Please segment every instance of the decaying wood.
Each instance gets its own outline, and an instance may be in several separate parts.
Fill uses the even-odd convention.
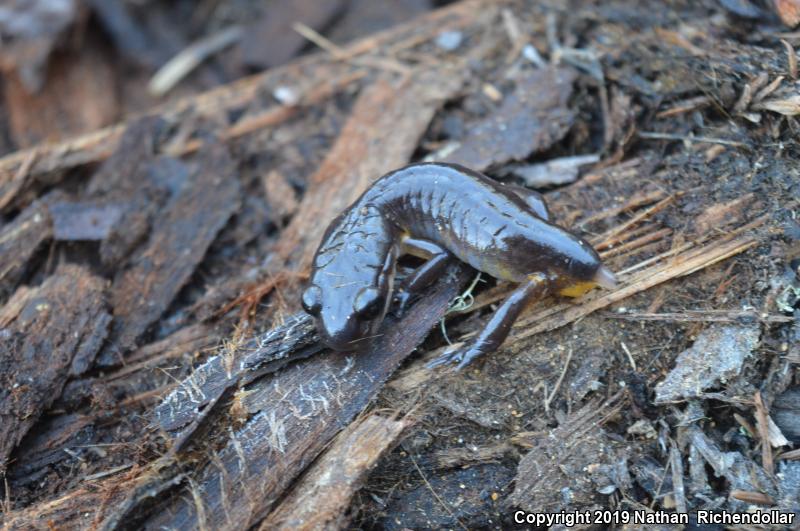
[[[161,428],[173,434],[176,441],[186,439],[196,428],[197,422],[210,412],[209,404],[216,403],[226,390],[248,383],[266,373],[273,372],[291,361],[304,358],[321,350],[318,337],[312,320],[305,313],[286,318],[284,324],[256,337],[225,344],[218,352],[199,367],[159,404],[154,410],[155,418]],[[189,431],[184,430],[188,425]]]
[[[484,171],[493,166],[526,158],[532,153],[545,150],[567,133],[574,120],[574,112],[567,106],[576,76],[575,70],[564,67],[550,67],[535,71],[519,80],[515,91],[505,98],[497,111],[472,127],[456,149],[445,157],[446,161],[462,164],[478,171]]]
[[[218,232],[237,208],[240,198],[240,186],[235,174],[235,166],[225,147],[217,144],[203,151],[195,161],[196,166],[176,196],[153,222],[156,228],[149,240],[131,259],[131,266],[115,278],[112,289],[115,320],[111,338],[116,348],[123,352],[133,347],[138,338],[166,309],[180,289],[190,277]]]
[[[333,353],[301,361],[270,377],[254,382],[238,400],[240,404],[233,406],[247,413],[248,419],[244,426],[228,432],[228,439],[209,462],[197,470],[192,488],[197,490],[202,506],[182,497],[172,499],[143,525],[148,528],[177,527],[196,527],[202,521],[210,527],[221,529],[237,529],[255,524],[265,517],[277,497],[318,454],[332,437],[366,407],[398,365],[428,334],[431,324],[442,316],[450,300],[457,292],[467,277],[465,268],[456,264],[424,299],[401,320],[388,319],[379,332],[380,336],[366,353]],[[271,471],[265,477],[263,470]]]
[[[4,85],[4,102],[9,112],[10,129],[17,146],[24,147],[56,141],[82,131],[92,131],[108,125],[119,117],[118,91],[115,85],[114,75],[109,55],[95,39],[89,39],[81,49],[60,54],[59,60],[51,61],[46,69],[46,83],[37,91],[32,91],[25,84],[23,79],[10,75]]]
[[[106,282],[77,266],[63,266],[37,288],[20,288],[3,308],[0,317],[0,377],[2,381],[0,395],[0,473],[4,473],[9,454],[39,417],[58,397],[68,377],[79,375],[89,367],[106,337],[111,318],[108,312],[105,294]]]
[[[306,530],[325,529],[341,529],[347,525],[346,512],[353,494],[360,486],[367,472],[384,453],[396,443],[399,437],[411,424],[410,419],[394,420],[373,413],[349,428],[337,437],[330,447],[309,469],[280,504],[262,523],[259,529],[263,531],[274,529],[302,529]]]
[[[7,296],[22,278],[26,271],[28,262],[41,246],[52,234],[53,229],[48,209],[41,203],[37,201],[28,207],[10,223],[0,228],[0,297]]]
[[[90,178],[82,207],[91,205],[116,209],[116,219],[111,222],[106,237],[101,239],[100,258],[105,264],[115,265],[124,260],[146,236],[155,217],[170,195],[162,177],[163,171],[159,171],[159,163],[167,161],[158,158],[158,147],[167,133],[167,124],[158,117],[146,117],[130,124],[123,135],[118,147]],[[172,168],[170,179],[177,180],[183,178],[180,165]]]
[[[312,56],[292,64],[255,75],[154,111],[167,122],[173,123],[194,118],[212,118],[244,106],[262,93],[271,98],[270,94],[284,83],[287,78],[291,80],[290,89],[295,93],[298,104],[287,110],[276,104],[272,109],[284,119],[291,115],[293,109],[320,102],[317,90],[320,86],[339,87],[338,79],[353,79],[353,70],[349,64],[323,56]],[[65,171],[105,159],[114,151],[126,127],[121,124],[59,143],[17,152],[0,159],[0,212],[19,201],[21,194],[40,184],[58,182]],[[487,11],[480,0],[457,3],[445,9],[439,10],[412,24],[405,24],[357,41],[345,48],[345,58],[351,58],[390,43],[402,49],[404,40],[418,41],[420,33],[426,35],[426,40],[434,38],[438,31],[462,27],[475,22],[475,17]],[[267,125],[279,124],[279,120],[268,121]],[[322,96],[330,96],[333,91],[327,91]]]

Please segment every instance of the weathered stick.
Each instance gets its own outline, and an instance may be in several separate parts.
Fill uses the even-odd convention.
[[[412,423],[409,419],[393,420],[373,413],[338,436],[333,444],[309,470],[276,509],[260,525],[260,531],[277,530],[292,530],[341,529],[347,525],[346,513],[352,496],[365,479],[370,469],[386,451],[394,445],[400,436]]]

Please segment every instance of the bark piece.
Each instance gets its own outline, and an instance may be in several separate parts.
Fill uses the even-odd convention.
[[[757,346],[760,334],[759,325],[746,326],[713,326],[702,332],[691,347],[677,357],[674,369],[656,387],[656,404],[701,396],[703,391],[721,382],[725,383],[738,375],[745,360]]]
[[[514,91],[505,98],[497,110],[471,127],[466,137],[462,139],[458,148],[446,157],[446,161],[461,164],[482,172],[490,167],[526,158],[533,153],[547,149],[567,133],[575,118],[574,112],[567,106],[577,74],[573,69],[552,67],[539,70],[520,78]]]
[[[42,86],[44,79],[44,70],[51,52],[67,29],[73,24],[78,14],[78,4],[73,0],[54,2],[50,0],[13,0],[4,3],[0,16],[0,39],[4,43],[0,55],[0,66],[4,70],[17,72],[27,91],[31,93],[38,91]]]
[[[9,468],[8,475],[11,491],[15,488],[39,482],[48,475],[51,470],[61,462],[73,458],[64,449],[74,448],[78,446],[88,445],[94,442],[95,433],[92,418],[73,413],[61,415],[43,419],[23,440],[15,454],[13,463]],[[50,481],[45,488],[50,487]]]
[[[298,202],[296,193],[282,173],[276,170],[270,170],[264,178],[264,189],[266,200],[270,208],[271,220],[277,225],[281,225],[285,219],[295,213],[298,207]]]
[[[53,218],[53,235],[56,240],[63,241],[100,241],[106,239],[109,235],[113,226],[118,222],[122,214],[122,206],[113,204],[99,205],[93,203],[62,201],[50,205],[49,211]]]
[[[403,431],[412,423],[408,419],[397,421],[373,414],[351,427],[344,433],[340,434],[329,449],[316,461],[290,493],[260,526],[260,530],[283,529],[301,529],[305,530],[326,529],[334,530],[346,527],[348,522],[346,515],[351,497],[360,486],[369,470],[383,454],[395,444]]]
[[[800,21],[800,0],[773,0],[774,7],[784,24],[790,27],[796,27]]]
[[[46,84],[33,94],[23,81],[13,74],[7,77],[4,93],[5,105],[9,112],[10,132],[17,146],[22,148],[48,142],[54,142],[106,126],[117,119],[119,111],[118,92],[110,59],[99,39],[89,38],[81,49],[54,54],[47,70]]]
[[[123,352],[135,346],[137,340],[146,329],[162,315],[182,287],[187,282],[218,232],[237,209],[240,201],[240,185],[235,174],[235,165],[224,145],[217,144],[203,151],[195,162],[196,167],[175,197],[153,224],[153,230],[147,243],[139,249],[131,259],[131,267],[117,275],[112,286],[112,300],[115,318],[112,338],[116,348]],[[103,359],[104,363],[113,362],[113,358],[104,355]]]
[[[51,237],[53,228],[49,212],[42,202],[36,202],[28,207],[11,222],[4,226],[0,227],[0,298],[10,295],[25,273],[31,258],[45,241]]]
[[[290,361],[321,351],[313,320],[305,314],[298,314],[288,318],[283,325],[242,343],[226,346],[200,366],[155,408],[155,418],[161,428],[175,434],[196,421],[201,412],[218,399],[228,389],[254,379],[265,372],[273,372]],[[180,436],[187,437],[187,433],[183,432]]]
[[[771,407],[771,414],[775,423],[782,433],[795,444],[800,444],[800,387],[791,387],[776,397]]]
[[[117,267],[145,237],[156,214],[185,178],[186,170],[180,162],[170,158],[157,159],[158,145],[166,133],[167,124],[158,117],[144,117],[130,124],[126,129],[119,146],[92,177],[87,188],[87,201],[99,209],[112,208],[116,205],[121,209],[100,245],[100,257],[105,265]]]
[[[0,472],[4,469],[9,454],[48,406],[59,396],[68,377],[79,374],[87,369],[105,339],[111,318],[106,309],[105,290],[106,282],[77,266],[68,265],[60,268],[40,286],[35,288],[20,288],[0,313],[0,428]]]

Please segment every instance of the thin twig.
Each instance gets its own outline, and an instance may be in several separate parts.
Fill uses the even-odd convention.
[[[420,468],[417,463],[412,454],[409,451],[408,455],[423,481],[434,497],[453,519],[456,520],[463,529],[468,529],[459,518],[454,514],[446,503],[442,499],[433,488]]]
[[[615,227],[598,238],[593,238],[593,242],[600,241],[595,244],[595,248],[599,251],[606,249],[624,240],[619,236],[629,228],[648,218],[664,209],[680,195],[676,193],[661,200],[657,203],[642,211],[637,214],[629,220]]]
[[[686,310],[682,312],[654,313],[605,313],[604,318],[638,321],[661,321],[684,322],[735,322],[745,319],[753,319],[765,323],[786,323],[795,321],[793,317],[779,314],[761,314],[757,311],[719,310]]]
[[[797,59],[795,51],[792,45],[785,39],[780,39],[786,50],[788,65],[789,75],[793,80],[797,79],[798,75],[798,70]]]
[[[636,134],[641,138],[647,139],[664,140],[684,141],[689,142],[707,143],[725,145],[734,147],[751,148],[748,144],[732,140],[726,139],[700,136],[684,135],[655,132],[638,131]]]
[[[408,74],[411,70],[404,65],[392,59],[376,57],[354,57],[341,47],[337,45],[310,27],[300,22],[295,22],[292,27],[295,31],[314,44],[327,52],[337,61],[344,61],[357,66],[373,67],[402,74]]]
[[[195,42],[180,52],[160,68],[152,78],[148,85],[148,91],[155,96],[162,96],[168,92],[200,64],[210,56],[235,43],[241,38],[243,31],[240,26],[233,26]]]
[[[800,449],[797,449],[789,451],[780,454],[777,458],[781,460],[800,460]]]
[[[621,342],[621,346],[623,350],[626,354],[631,365],[634,371],[637,371],[637,368],[636,363],[632,355],[632,354],[627,346],[624,342]]]
[[[757,427],[761,440],[762,462],[762,466],[768,474],[772,475],[774,471],[774,465],[772,453],[772,448],[770,443],[768,419],[767,411],[762,399],[760,392],[756,391],[754,395],[754,402],[756,411]]]
[[[649,508],[652,510],[657,502],[659,496],[660,496],[662,488],[668,472],[670,471],[671,465],[671,460],[667,460],[664,472],[659,483],[650,505]]]
[[[117,473],[128,469],[132,467],[135,463],[130,463],[122,465],[116,467],[93,474],[89,475],[84,478],[84,481],[90,481],[113,475]]]
[[[687,509],[684,482],[684,470],[680,452],[675,442],[670,439],[670,463],[672,471],[673,497],[675,501],[677,513],[686,513]]]
[[[567,357],[559,377],[552,391],[546,399],[544,403],[545,412],[549,412],[549,406],[558,391],[568,369],[573,353],[574,349],[570,347]]]

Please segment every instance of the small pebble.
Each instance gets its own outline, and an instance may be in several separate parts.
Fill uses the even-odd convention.
[[[298,104],[299,98],[294,90],[288,87],[283,86],[279,86],[274,90],[272,94],[275,99],[280,103],[287,106],[292,106]]]
[[[434,43],[440,48],[446,51],[454,51],[460,46],[463,40],[463,34],[459,31],[446,31],[439,34]]]

